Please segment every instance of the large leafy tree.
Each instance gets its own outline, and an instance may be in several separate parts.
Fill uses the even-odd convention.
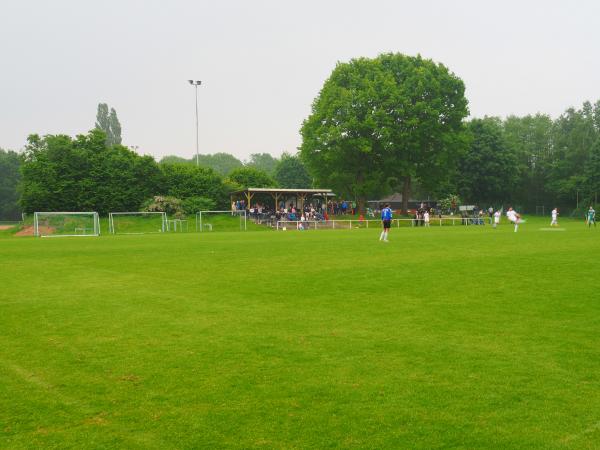
[[[387,192],[399,184],[403,186],[404,210],[407,206],[412,178],[417,177],[424,188],[433,188],[448,172],[448,168],[454,164],[458,155],[466,148],[468,141],[463,122],[468,113],[463,82],[444,66],[425,59],[397,54],[384,54],[375,59],[361,58],[338,64],[313,103],[311,115],[304,121],[301,131],[302,137],[301,156],[319,183],[332,187],[339,194],[357,198],[359,209],[363,211],[366,197]]]
[[[17,153],[13,151],[6,151],[0,148],[0,220],[12,220],[19,219],[21,210],[18,203],[19,194],[18,193],[18,186],[20,178],[20,174],[19,170],[21,163],[21,156]]]
[[[274,177],[278,185],[283,188],[309,188],[312,184],[312,180],[305,166],[299,157],[284,153],[281,158],[276,167]]]
[[[106,103],[99,103],[97,109],[96,123],[95,127],[105,133],[106,137],[106,145],[108,147],[122,143],[121,132],[121,126],[116,112],[114,108],[109,108]]]
[[[487,206],[511,201],[518,178],[517,165],[517,159],[512,148],[507,143],[504,137],[501,119],[488,117],[483,119],[474,119],[469,123],[468,128],[472,136],[471,148],[459,159],[459,165],[457,184],[462,197],[481,206]]]

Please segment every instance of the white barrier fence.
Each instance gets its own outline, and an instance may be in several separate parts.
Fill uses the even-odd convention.
[[[276,230],[282,230],[293,229],[297,230],[318,229],[356,229],[381,228],[382,224],[382,220],[339,220],[331,219],[333,220],[316,221],[312,220],[302,221],[281,220],[276,222]],[[421,219],[392,219],[391,226],[395,228],[424,226],[440,226],[477,225],[492,224],[492,219],[488,217],[475,218],[447,217],[437,218],[430,218],[429,225]]]

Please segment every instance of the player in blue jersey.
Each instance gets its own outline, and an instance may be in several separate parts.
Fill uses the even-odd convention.
[[[390,228],[391,224],[392,216],[392,211],[389,206],[387,203],[381,212],[381,217],[383,226],[383,230],[380,236],[380,241],[388,242],[388,232]]]

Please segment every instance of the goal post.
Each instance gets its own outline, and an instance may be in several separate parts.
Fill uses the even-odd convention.
[[[100,224],[98,212],[34,212],[34,236],[41,237],[65,237],[100,236]]]
[[[247,215],[245,210],[228,211],[224,210],[222,211],[200,211],[196,213],[196,231],[200,232],[213,231],[247,231]]]
[[[163,233],[168,231],[168,227],[167,216],[165,212],[111,212],[109,215],[109,232],[112,234],[140,234]]]

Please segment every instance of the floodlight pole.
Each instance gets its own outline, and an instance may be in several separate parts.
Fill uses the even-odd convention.
[[[198,117],[198,93],[197,89],[200,84],[201,86],[201,81],[199,80],[188,80],[189,83],[195,87],[195,102],[196,124],[196,165],[199,166],[199,138]]]

